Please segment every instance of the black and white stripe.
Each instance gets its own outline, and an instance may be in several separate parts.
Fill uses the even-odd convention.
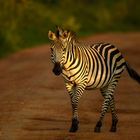
[[[112,115],[112,120],[111,131],[114,132],[116,131],[116,127],[118,120],[116,113],[115,107],[114,96],[113,94],[118,81],[125,67],[126,67],[131,77],[138,81],[140,84],[140,76],[133,70],[130,67],[126,62],[120,52],[114,45],[107,43],[88,44],[82,43],[78,41],[73,33],[69,31],[58,28],[57,34],[50,32],[49,39],[53,40],[52,51],[52,59],[54,66],[53,72],[57,75],[61,73],[64,78],[65,82],[66,88],[71,98],[72,110],[73,115],[72,120],[72,124],[69,132],[75,132],[78,128],[78,114],[77,110],[78,106],[78,102],[83,93],[85,89],[94,89],[99,88],[104,98],[104,102],[103,103],[100,117],[97,123],[95,128],[95,132],[100,132],[100,130],[104,116],[110,106],[110,108]],[[53,34],[55,39],[51,38]]]

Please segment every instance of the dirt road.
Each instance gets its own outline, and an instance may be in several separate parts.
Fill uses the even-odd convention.
[[[68,131],[71,121],[71,109],[69,96],[66,92],[62,78],[54,76],[52,72],[52,66],[49,53],[50,53],[48,44],[36,48],[24,50],[9,56],[0,60],[0,140],[93,140],[136,140],[140,139],[140,85],[131,79],[126,72],[124,72],[117,88],[115,96],[117,109],[119,120],[118,127],[118,131],[114,133],[109,132],[111,121],[111,114],[107,112],[101,132],[102,133],[94,133],[94,127],[98,118],[103,99],[98,90],[86,91],[79,103],[79,115],[80,123],[78,133],[69,133]],[[136,69],[140,74],[140,33],[117,33],[115,34],[109,33],[107,34],[97,34],[85,39],[88,40],[92,40],[95,42],[110,42],[116,45],[121,51],[132,67]]]

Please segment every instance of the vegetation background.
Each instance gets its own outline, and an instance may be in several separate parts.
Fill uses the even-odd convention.
[[[72,29],[74,31],[78,32],[78,35],[84,36],[99,32],[105,32],[128,31],[140,31],[140,0],[0,0],[0,57],[4,56],[9,53],[14,52],[18,50],[23,48],[36,46],[38,44],[42,44],[48,42],[47,35],[49,29],[54,29],[55,25],[58,25]]]

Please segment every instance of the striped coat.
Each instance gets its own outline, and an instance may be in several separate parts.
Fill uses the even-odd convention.
[[[70,132],[76,132],[78,129],[78,102],[83,93],[85,89],[94,89],[99,88],[104,98],[104,102],[103,102],[100,116],[94,130],[96,132],[100,132],[101,127],[103,119],[109,107],[111,111],[112,115],[112,123],[110,131],[112,132],[116,132],[118,118],[116,113],[114,97],[114,91],[122,72],[126,68],[130,76],[135,80],[140,83],[140,77],[138,73],[130,67],[123,57],[119,50],[113,45],[108,43],[95,43],[97,44],[89,43],[82,43],[77,40],[74,33],[68,30],[64,30],[58,27],[56,33],[49,31],[48,35],[49,39],[53,41],[51,48],[51,59],[54,64],[53,71],[55,75],[60,75],[60,73],[64,77],[66,88],[70,96],[72,107],[72,123],[70,128]]]

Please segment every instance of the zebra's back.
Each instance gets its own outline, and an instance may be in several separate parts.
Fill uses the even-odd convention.
[[[90,49],[89,47],[88,55],[91,56],[87,58],[89,58],[89,72],[87,85],[87,89],[94,88],[101,88],[107,85],[111,82],[114,77],[116,81],[120,76],[120,75],[124,69],[125,65],[125,61],[121,53],[114,45],[107,43],[99,43],[97,44],[90,45]]]

